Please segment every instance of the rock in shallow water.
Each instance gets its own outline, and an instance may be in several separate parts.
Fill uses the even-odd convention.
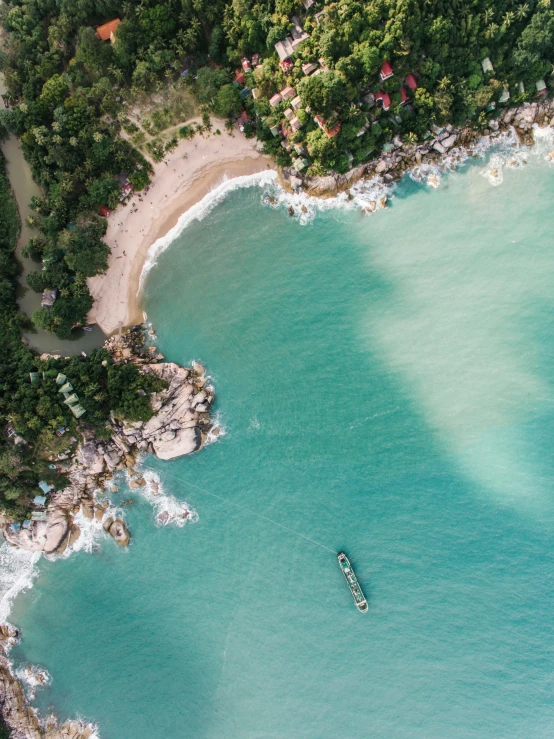
[[[109,528],[108,532],[121,547],[127,546],[130,540],[130,536],[129,532],[125,523],[122,519],[115,519]]]

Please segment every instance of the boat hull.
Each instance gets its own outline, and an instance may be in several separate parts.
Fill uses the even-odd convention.
[[[355,604],[357,608],[360,612],[365,613],[368,611],[368,606],[367,601],[354,571],[348,558],[344,552],[339,552],[337,557],[341,570],[349,588]]]

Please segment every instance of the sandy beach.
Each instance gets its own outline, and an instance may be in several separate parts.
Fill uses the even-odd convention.
[[[142,316],[138,291],[141,272],[150,246],[176,224],[180,216],[226,179],[256,173],[274,167],[272,160],[257,152],[255,139],[246,139],[236,127],[231,135],[225,131],[224,122],[213,119],[213,131],[218,127],[222,134],[197,135],[191,140],[182,140],[177,148],[166,157],[165,161],[154,165],[154,175],[148,191],[134,195],[127,204],[121,206],[109,216],[107,233],[105,239],[111,249],[107,273],[89,279],[88,284],[95,302],[88,317],[89,323],[97,323],[106,334],[112,334],[120,328],[141,322]]]

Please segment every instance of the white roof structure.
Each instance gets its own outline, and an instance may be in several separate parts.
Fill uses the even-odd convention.
[[[489,57],[486,57],[482,62],[482,68],[484,73],[489,73],[487,72],[493,73],[494,69]]]

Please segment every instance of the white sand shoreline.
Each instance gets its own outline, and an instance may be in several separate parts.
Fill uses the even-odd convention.
[[[112,251],[109,257],[107,273],[88,279],[88,285],[95,302],[88,317],[89,323],[97,323],[106,334],[112,334],[122,328],[143,321],[138,292],[140,277],[150,247],[177,224],[179,217],[225,180],[265,171],[274,167],[272,160],[257,152],[255,139],[248,140],[236,128],[232,135],[225,131],[223,121],[213,120],[213,126],[221,131],[221,135],[196,136],[191,140],[182,140],[177,148],[169,154],[164,162],[154,165],[155,172],[148,192],[138,193],[109,216],[105,239]]]

